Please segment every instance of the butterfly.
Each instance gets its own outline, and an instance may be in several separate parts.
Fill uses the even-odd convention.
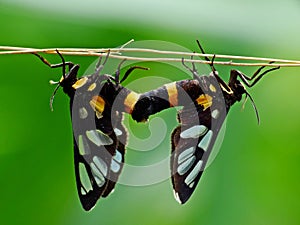
[[[222,125],[232,105],[241,100],[243,95],[250,98],[256,113],[257,118],[259,123],[259,119],[256,107],[252,98],[244,86],[252,87],[265,75],[271,71],[278,69],[280,67],[275,67],[262,72],[264,66],[260,67],[250,78],[238,70],[231,70],[230,75],[229,82],[226,84],[219,75],[213,65],[213,58],[210,64],[212,71],[209,75],[199,75],[194,63],[192,63],[193,68],[189,68],[182,58],[182,63],[192,74],[194,79],[174,82],[165,85],[155,90],[150,91],[140,95],[138,100],[133,108],[132,114],[132,118],[138,122],[143,122],[148,120],[149,116],[171,107],[179,106],[183,106],[178,113],[178,120],[179,124],[172,133],[171,138],[171,144],[172,148],[170,165],[172,184],[175,198],[179,203],[183,204],[188,201],[195,189],[202,175]],[[205,53],[199,42],[197,42],[202,53]],[[208,62],[210,58],[205,57]]]
[[[121,84],[134,69],[148,69],[143,67],[133,66],[126,71],[122,80],[120,80],[120,69],[121,65],[124,61],[119,64],[115,77],[108,74],[100,74],[109,57],[109,52],[103,62],[101,57],[96,65],[94,73],[78,78],[79,65],[71,62],[66,62],[61,54],[57,51],[63,63],[55,64],[51,64],[43,57],[36,53],[32,53],[37,56],[47,65],[52,68],[62,67],[62,78],[57,82],[51,82],[57,85],[50,100],[50,105],[52,110],[53,99],[58,88],[62,87],[64,92],[70,97],[70,108],[73,131],[74,153],[74,161],[77,190],[81,204],[85,210],[89,210],[93,208],[100,197],[106,197],[113,191],[116,183],[122,170],[124,161],[125,149],[127,142],[127,131],[122,122],[124,112],[130,113],[139,96],[138,94],[125,88]]]

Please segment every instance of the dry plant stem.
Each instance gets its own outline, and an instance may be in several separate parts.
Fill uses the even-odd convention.
[[[27,54],[35,52],[50,54],[57,54],[56,49],[63,55],[95,56],[101,56],[106,55],[109,50],[110,52],[110,58],[124,59],[138,61],[146,61],[169,62],[181,62],[183,56],[186,62],[191,62],[205,64],[209,64],[210,62],[203,60],[190,59],[191,56],[206,57],[215,57],[215,59],[227,59],[231,61],[219,61],[215,60],[213,64],[219,65],[242,66],[267,66],[278,67],[276,66],[285,67],[300,67],[300,61],[269,58],[254,57],[238,56],[226,55],[193,53],[189,52],[167,51],[158,50],[154,49],[134,48],[127,48],[123,47],[124,45],[120,48],[104,48],[100,49],[80,48],[51,48],[41,49],[20,47],[4,46],[0,46],[0,54]],[[149,53],[149,57],[142,57],[126,56],[126,52],[135,53]],[[242,63],[234,62],[231,60],[241,60],[260,61],[253,63]],[[151,57],[151,53],[153,54],[168,55],[168,57]],[[169,57],[170,55],[174,55],[174,57]],[[277,63],[269,64],[271,62],[275,62]]]

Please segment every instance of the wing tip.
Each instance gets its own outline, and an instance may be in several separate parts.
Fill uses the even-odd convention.
[[[174,189],[173,191],[174,197],[177,202],[182,205],[186,203],[190,197],[190,195],[183,195],[178,192],[177,193]]]
[[[95,204],[91,204],[87,202],[83,203],[82,201],[82,206],[85,211],[91,211],[95,206]]]
[[[177,202],[182,205],[186,203],[189,198],[189,197],[182,196],[177,192],[174,190],[173,191],[174,197]]]
[[[94,192],[89,192],[88,194],[84,196],[80,194],[79,195],[79,199],[81,203],[82,207],[85,211],[89,211],[93,209],[96,205],[97,201],[99,200],[100,196],[94,195]]]

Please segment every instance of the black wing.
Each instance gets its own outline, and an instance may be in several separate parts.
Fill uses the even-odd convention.
[[[113,189],[122,169],[124,158],[127,135],[126,131],[122,124],[122,113],[112,110],[112,101],[108,94],[114,97],[115,93],[107,93],[107,90],[113,91],[114,89],[106,87],[113,84],[105,82],[104,85],[97,83],[100,88],[92,91],[88,91],[93,84],[86,84],[87,88],[83,87],[84,91],[77,89],[71,105],[74,142],[75,169],[77,189],[80,200],[84,209],[89,210],[94,206],[100,197],[106,197]],[[98,96],[94,94],[99,93]]]
[[[179,203],[184,204],[190,197],[194,191],[201,177],[221,127],[226,116],[226,107],[222,91],[218,89],[219,85],[215,82],[213,82],[214,86],[210,86],[208,78],[204,76],[200,84],[206,84],[202,87],[203,93],[209,93],[207,94],[203,94],[194,102],[195,104],[188,106],[184,106],[182,110],[178,113],[178,117],[180,124],[173,132],[171,137],[172,141],[171,170],[172,182],[175,198]]]
[[[123,124],[122,125],[123,118],[123,114],[117,111],[113,120],[114,127],[113,129],[117,139],[117,144],[115,149],[116,149],[115,153],[111,161],[110,170],[110,174],[108,183],[106,188],[102,196],[103,197],[107,197],[114,189],[114,187],[118,179],[123,168],[124,162],[125,151],[125,147],[127,143],[127,131]]]

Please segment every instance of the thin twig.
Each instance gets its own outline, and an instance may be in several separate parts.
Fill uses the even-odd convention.
[[[5,46],[0,46],[0,55],[17,54],[41,53],[52,54],[57,54],[56,49],[63,55],[91,56],[101,56],[106,55],[108,51],[112,54],[108,57],[113,58],[130,60],[139,61],[172,62],[181,62],[183,57],[189,57],[184,61],[204,64],[208,64],[211,62],[204,60],[190,59],[191,56],[206,57],[215,57],[215,59],[227,59],[230,61],[219,61],[215,60],[213,64],[219,65],[242,66],[266,66],[279,67],[300,67],[300,61],[294,60],[290,60],[270,58],[239,56],[228,55],[208,54],[194,53],[190,52],[170,51],[161,50],[144,48],[125,48],[126,44],[119,48],[102,48],[98,49],[90,48],[48,48],[42,49],[21,47]],[[149,57],[128,56],[126,53],[149,53]],[[259,61],[254,63],[234,62],[231,60],[240,60]],[[155,54],[164,55],[169,55],[166,57],[159,57],[155,56]],[[277,62],[272,64],[268,64],[271,62]],[[152,58],[150,54],[154,54]],[[175,57],[170,57],[171,54]]]

